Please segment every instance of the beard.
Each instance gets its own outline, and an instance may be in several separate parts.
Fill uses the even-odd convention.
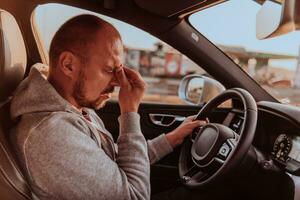
[[[75,83],[73,91],[73,96],[77,103],[80,107],[84,107],[91,108],[97,110],[105,106],[106,102],[110,99],[111,95],[111,94],[114,90],[114,87],[112,86],[108,87],[103,91],[101,92],[97,98],[93,100],[89,100],[86,96],[85,89],[86,91],[85,82],[87,79],[85,78],[84,69],[81,69],[79,73],[79,76]]]

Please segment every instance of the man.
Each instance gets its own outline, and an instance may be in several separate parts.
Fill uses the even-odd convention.
[[[191,133],[193,129],[204,124],[200,121],[194,121],[190,118],[178,128],[167,134],[163,134],[150,141],[146,142],[140,130],[139,116],[137,113],[146,85],[138,73],[122,65],[123,45],[118,31],[110,24],[92,15],[80,15],[66,22],[57,32],[52,41],[49,54],[50,58],[49,74],[47,79],[43,77],[36,67],[32,67],[29,76],[20,84],[12,101],[11,108],[12,118],[20,120],[12,136],[12,140],[15,145],[20,160],[35,194],[41,199],[150,199],[149,162],[153,163],[172,151],[174,147],[182,143],[183,139]],[[119,97],[119,102],[121,114],[119,118],[120,132],[116,148],[111,135],[105,128],[103,123],[92,109],[100,109],[110,97],[115,86],[120,86]]]

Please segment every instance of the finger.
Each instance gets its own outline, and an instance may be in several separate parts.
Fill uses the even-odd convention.
[[[206,117],[206,123],[210,123],[210,121],[208,117]]]
[[[192,128],[194,128],[205,125],[206,123],[207,125],[206,121],[201,120],[198,120],[194,121],[190,123]]]
[[[197,116],[198,115],[192,115],[187,118],[190,118],[195,119]]]
[[[124,66],[123,68],[125,73],[128,78],[134,81],[138,80],[142,80],[142,78],[139,73],[129,68]]]
[[[132,85],[133,85],[140,88],[146,88],[146,84],[139,73],[127,67],[124,67],[124,71],[126,75],[126,76]]]
[[[196,115],[191,115],[193,116],[188,116],[186,119],[186,121],[194,121],[194,120],[196,117]]]
[[[128,87],[129,84],[130,86],[130,84],[125,74],[123,67],[118,67],[116,70],[115,75],[116,73],[116,77],[119,83],[120,87]]]

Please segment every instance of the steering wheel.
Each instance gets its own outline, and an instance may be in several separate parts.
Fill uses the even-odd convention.
[[[222,124],[216,123],[209,123],[201,127],[194,129],[192,135],[197,137],[190,137],[185,140],[182,146],[179,159],[179,175],[184,185],[185,185],[191,188],[201,188],[215,183],[233,171],[246,155],[252,143],[254,137],[257,121],[257,106],[255,101],[251,94],[245,90],[240,88],[234,88],[225,91],[211,100],[200,110],[195,119],[206,119],[213,109],[227,100],[232,99],[238,99],[243,105],[243,110],[244,118],[240,130],[240,134],[235,132],[230,128]]]

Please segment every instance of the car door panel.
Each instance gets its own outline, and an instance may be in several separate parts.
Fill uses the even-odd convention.
[[[146,103],[142,103],[139,108],[139,112],[141,119],[141,128],[144,135],[146,139],[151,139],[161,134],[162,133],[166,133],[171,131],[180,125],[181,121],[179,122],[175,122],[170,126],[161,126],[153,123],[150,118],[150,114],[159,115],[173,115],[177,116],[184,117],[197,114],[199,110],[199,106],[172,105]],[[98,111],[97,113],[103,121],[107,130],[111,132],[114,138],[117,138],[119,131],[118,121],[117,120],[120,114],[119,104],[115,101],[112,101],[107,103],[105,107]]]

